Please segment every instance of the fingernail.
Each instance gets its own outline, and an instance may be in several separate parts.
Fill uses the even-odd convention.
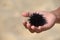
[[[31,29],[35,29],[35,27],[33,26],[31,26]]]
[[[41,29],[41,26],[40,26],[36,29]]]

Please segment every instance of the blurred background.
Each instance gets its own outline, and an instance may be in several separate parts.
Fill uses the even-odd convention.
[[[60,24],[55,24],[55,26],[49,30],[46,31],[41,33],[31,33],[26,29],[25,28],[22,23],[23,20],[25,20],[24,16],[23,18],[21,14],[23,13],[21,12],[30,11],[41,10],[50,11],[55,9],[57,5],[55,5],[59,2],[60,2],[59,0],[0,0],[0,40],[60,40]],[[55,2],[54,3],[54,1],[55,1]]]

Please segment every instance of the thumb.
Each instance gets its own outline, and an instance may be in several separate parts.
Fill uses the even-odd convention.
[[[24,12],[23,11],[22,16],[26,17],[30,17],[31,14],[28,12]]]

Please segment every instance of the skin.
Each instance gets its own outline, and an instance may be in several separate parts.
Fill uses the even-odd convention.
[[[46,24],[42,26],[36,27],[32,25],[27,21],[24,21],[23,24],[25,27],[26,28],[32,33],[37,32],[35,33],[39,33],[47,30],[53,27],[55,23],[58,23],[58,19],[60,21],[59,17],[60,19],[60,15],[58,17],[57,13],[60,14],[59,11],[58,13],[58,9],[59,9],[60,12],[60,9],[59,8],[57,9],[53,11],[49,12],[43,11],[37,11],[38,13],[43,15],[43,18],[44,16],[47,22]],[[30,15],[31,15],[35,12],[26,12],[22,13],[22,16],[27,17],[25,18],[30,17]]]

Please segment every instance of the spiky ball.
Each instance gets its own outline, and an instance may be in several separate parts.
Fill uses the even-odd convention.
[[[43,15],[41,15],[38,13],[34,13],[30,16],[29,20],[28,18],[30,24],[36,26],[36,27],[41,26],[43,26],[46,22],[45,17],[44,19]]]

